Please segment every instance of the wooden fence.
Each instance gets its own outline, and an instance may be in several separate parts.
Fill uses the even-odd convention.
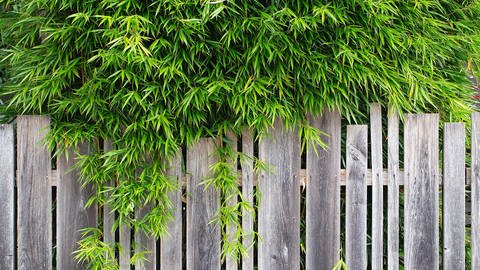
[[[170,236],[158,240],[140,233],[132,234],[129,228],[121,227],[117,233],[105,229],[104,238],[105,242],[118,241],[124,248],[118,253],[120,270],[130,269],[131,246],[151,250],[144,265],[135,265],[133,269],[266,269],[284,270],[299,269],[331,269],[342,255],[350,269],[399,269],[401,264],[407,269],[480,269],[480,113],[472,114],[471,157],[471,170],[466,168],[465,126],[461,123],[447,123],[443,128],[443,159],[439,148],[439,116],[435,114],[407,115],[403,125],[404,149],[400,152],[401,122],[396,114],[388,115],[388,130],[383,133],[381,107],[374,104],[371,108],[370,125],[349,125],[346,130],[345,168],[342,168],[341,116],[335,112],[325,112],[322,116],[310,118],[311,124],[330,135],[323,138],[330,148],[306,152],[306,161],[302,166],[300,142],[295,131],[287,130],[280,121],[276,122],[268,137],[255,143],[252,134],[244,132],[239,150],[249,155],[254,155],[254,144],[258,143],[258,158],[273,166],[273,170],[263,172],[256,176],[248,164],[241,164],[241,184],[244,197],[254,201],[254,189],[258,188],[263,196],[256,220],[249,214],[242,215],[242,224],[247,234],[257,226],[261,239],[239,262],[229,259],[221,261],[220,250],[221,230],[210,222],[219,206],[221,193],[199,185],[208,173],[208,168],[214,161],[212,140],[204,138],[186,151],[186,173],[179,158],[168,173],[186,181],[186,191],[170,194],[175,208],[174,219],[169,225]],[[40,116],[19,116],[16,121],[16,134],[13,125],[0,125],[0,269],[86,269],[73,260],[72,252],[76,249],[81,229],[103,223],[109,228],[116,217],[109,209],[83,208],[92,191],[88,188],[82,189],[78,181],[78,172],[68,170],[74,161],[63,156],[57,159],[56,170],[52,170],[51,154],[40,142],[49,128],[49,118]],[[466,225],[465,189],[471,184],[471,224]],[[471,265],[466,265],[465,244],[466,228],[471,228]],[[404,194],[403,221],[400,213],[400,193]],[[306,240],[306,254],[302,254],[300,244],[304,236]],[[252,246],[251,237],[244,237],[243,241],[246,246]],[[80,146],[80,152],[89,153],[88,145]],[[136,209],[136,215],[143,216],[145,209]],[[306,206],[305,217],[300,213],[303,202]],[[400,168],[400,156],[403,152],[404,168]],[[443,196],[443,209],[440,209],[439,194]],[[371,246],[367,246],[367,235],[371,235]],[[186,196],[186,205],[182,206],[182,196]],[[305,229],[301,230],[302,219],[305,218]],[[372,194],[370,203],[367,195],[369,189]],[[381,158],[384,152],[389,154],[387,159]],[[301,194],[306,185],[304,202]],[[403,235],[399,230],[403,224]],[[112,149],[107,143],[105,149]]]

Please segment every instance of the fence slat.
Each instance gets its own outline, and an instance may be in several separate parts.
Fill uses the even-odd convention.
[[[347,125],[346,158],[347,173],[346,188],[346,261],[349,270],[362,270],[366,269],[367,265],[366,234],[367,236],[367,187],[366,183],[367,161],[368,150],[367,147],[367,139],[368,127],[365,125],[356,125],[358,126]]]
[[[214,151],[214,143],[212,139],[207,139],[203,138],[187,150],[187,170],[190,175],[187,182],[187,247],[186,251],[187,255],[187,269],[210,270],[220,269],[221,265],[220,260],[220,240],[221,242],[220,227],[216,224],[211,222],[215,215],[219,207],[219,200],[220,196],[219,192],[215,190],[213,186],[205,187],[202,183],[206,178],[210,176],[209,167],[215,163],[215,157],[212,155]]]
[[[372,104],[370,108],[371,149],[372,171],[372,270],[379,270],[383,269],[383,180],[382,145],[383,141],[382,136],[382,123],[381,104]]]
[[[471,206],[472,204],[471,215],[472,220],[471,229],[471,247],[472,269],[480,269],[480,113],[475,111],[472,115],[472,123],[471,156]]]
[[[109,245],[113,245],[115,241],[115,231],[112,230],[113,228],[114,223],[115,219],[115,214],[113,210],[107,205],[105,205],[103,209],[103,231],[104,243],[105,243]],[[111,141],[105,139],[104,144],[104,152],[107,152],[113,150],[113,147]],[[110,183],[111,187],[115,184],[113,180]]]
[[[443,207],[444,205],[443,213],[444,245],[443,256],[444,260],[443,267],[444,270],[465,269],[465,129],[463,123],[446,123],[444,129],[444,166]]]
[[[64,153],[57,159],[57,171],[59,179],[57,187],[57,265],[57,269],[85,269],[87,265],[78,263],[75,260],[73,254],[78,248],[78,242],[81,238],[81,230],[85,228],[97,226],[97,206],[92,206],[85,209],[85,204],[93,193],[91,186],[89,185],[83,188],[79,178],[79,170],[70,168],[76,163],[76,153],[72,150],[68,150],[68,160]],[[90,150],[88,144],[83,144],[78,147],[79,154],[88,154]]]
[[[322,137],[323,142],[327,143],[328,149],[324,149],[317,145],[317,152],[311,147],[307,152],[307,172],[306,209],[306,269],[309,270],[313,269],[328,270],[332,269],[339,258],[340,240],[340,171],[341,149],[341,117],[339,113],[335,111],[326,111],[319,117],[309,117],[311,125],[328,134]]]
[[[404,136],[405,156],[405,173],[406,177],[405,182],[405,269],[425,270],[430,269],[438,269],[439,265],[438,246],[439,242],[438,213],[438,186],[439,182],[438,175],[438,123],[439,117],[435,114],[419,114],[415,115],[409,114],[406,117]]]
[[[50,121],[48,117],[40,116],[17,116],[17,155],[18,215],[18,270],[43,269],[52,269],[52,237],[51,228],[52,220],[51,187],[48,179],[51,172],[51,153],[44,145],[42,141],[49,129]]]
[[[259,269],[267,270],[271,269],[280,270],[300,269],[300,189],[299,184],[300,162],[300,150],[299,141],[296,133],[286,128],[281,121],[276,121],[273,128],[259,144],[259,159],[271,166],[270,170],[262,172],[259,182],[259,187],[262,197],[259,209],[259,233],[263,240],[259,242]]]
[[[120,224],[119,237],[120,250],[119,253],[119,269],[122,270],[129,270],[131,269],[130,265],[131,253],[131,230],[129,226],[122,224],[121,226]]]
[[[14,136],[12,125],[0,125],[0,197],[3,201],[0,204],[0,229],[0,254],[0,269],[10,270],[14,270],[14,257],[15,241],[14,237],[15,233],[14,206],[14,195],[15,191],[14,186],[15,163]]]
[[[180,152],[172,161],[171,165],[167,171],[167,175],[177,181],[178,185],[178,189],[175,189],[169,196],[172,203],[173,210],[172,214],[173,218],[168,224],[168,231],[169,235],[162,237],[160,243],[160,270],[182,270],[182,241],[183,237],[182,228],[182,187],[181,183],[182,175],[182,156]]]
[[[399,199],[400,172],[399,165],[399,118],[396,111],[389,111],[388,118],[388,201],[388,214],[387,212],[388,220],[387,237],[388,241],[387,246],[388,266],[388,270],[399,270],[399,227],[400,221],[399,212],[400,214]]]
[[[143,252],[147,252],[145,255],[145,260],[137,260],[135,263],[135,270],[156,270],[156,241],[154,237],[145,233],[145,232],[139,230],[135,232],[135,253]],[[137,220],[142,218],[152,209],[151,205],[147,205],[140,208],[135,209],[135,213]]]
[[[245,237],[243,237],[243,246],[248,248],[247,254],[242,257],[242,270],[254,270],[253,237],[253,214],[248,211],[244,209],[242,213],[242,227],[245,233]],[[245,200],[253,205],[254,199],[254,184],[253,163],[251,159],[241,159],[242,175],[242,193],[244,200]],[[244,129],[242,133],[242,153],[249,157],[253,157],[254,153],[254,148],[253,135],[251,130]]]
[[[236,135],[230,132],[227,135],[228,140],[236,159],[237,147],[237,140]],[[232,258],[231,256],[227,255],[226,262],[226,270],[237,270],[238,266],[236,258]],[[237,231],[237,229],[236,225],[233,225],[226,228],[229,239],[230,242],[234,240],[235,235]],[[233,196],[231,200],[227,202],[230,206],[234,206],[237,204],[238,200],[237,196]],[[237,168],[237,160],[230,160],[230,162],[232,162],[235,169]]]

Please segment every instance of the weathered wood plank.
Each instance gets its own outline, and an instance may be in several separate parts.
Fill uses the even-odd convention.
[[[308,182],[307,178],[307,174],[306,170],[302,169],[300,171],[300,178],[299,185],[303,187]],[[384,169],[382,174],[383,176],[382,184],[385,186],[389,186],[389,181],[388,170]],[[345,187],[346,177],[346,170],[341,168],[340,173],[340,185]],[[404,171],[400,169],[397,175],[397,180],[399,185],[404,185]],[[471,182],[471,168],[467,167],[465,170],[466,175],[466,179],[465,184],[470,186]],[[56,186],[57,179],[56,178],[56,170],[52,170],[52,175],[49,177],[51,186]],[[367,186],[372,186],[372,174],[371,169],[368,168],[366,178],[367,176]],[[181,183],[184,188],[186,185],[186,177],[182,177]],[[254,186],[258,185],[257,184],[257,176],[253,175]],[[237,173],[242,176],[242,171],[240,169]],[[438,177],[442,178],[442,173],[440,172]],[[244,185],[241,182],[240,185]]]
[[[370,108],[370,125],[372,172],[372,249],[372,270],[379,270],[383,269],[383,185],[382,181],[383,165],[382,145],[383,141],[382,134],[382,123],[381,104],[372,104]]]
[[[443,180],[444,184],[443,191],[443,243],[444,247],[443,254],[443,270],[465,269],[465,174],[465,128],[463,123],[446,123],[444,129],[444,176]]]
[[[151,235],[149,235],[144,232],[140,230],[136,230],[134,235],[135,243],[135,253],[146,252],[144,260],[135,260],[135,270],[156,270],[156,239]],[[145,215],[149,213],[152,207],[152,206],[148,204],[140,208],[135,208],[135,213],[136,219],[142,219]]]
[[[269,133],[259,144],[259,159],[271,166],[271,170],[262,172],[258,185],[262,196],[259,208],[258,226],[260,237],[264,238],[259,243],[258,261],[260,269],[267,270],[271,269],[280,270],[300,269],[300,188],[299,184],[300,162],[300,144],[296,132],[286,128],[281,121],[277,120]]]
[[[253,215],[255,214],[243,209],[242,216],[242,225],[245,235],[242,240],[244,248],[247,248],[247,254],[242,257],[242,270],[254,270],[253,238]],[[242,195],[245,201],[248,202],[253,206],[254,198],[254,183],[253,160],[249,158],[245,158],[241,160],[242,188]],[[244,129],[242,133],[242,152],[244,156],[253,157],[254,153],[254,147],[253,132],[250,130]]]
[[[327,143],[328,149],[324,149],[317,145],[317,154],[312,146],[307,151],[307,161],[306,210],[306,270],[314,269],[327,270],[332,269],[339,258],[340,242],[340,171],[341,149],[341,115],[336,111],[327,111],[318,117],[309,116],[309,121],[312,126],[328,134],[322,137],[323,142]]]
[[[93,191],[90,185],[82,188],[82,184],[79,177],[79,170],[70,168],[76,163],[77,153],[72,150],[68,150],[68,157],[64,153],[57,159],[57,171],[60,180],[57,187],[57,257],[57,269],[85,269],[87,265],[78,263],[74,258],[73,254],[78,248],[78,242],[81,238],[81,230],[87,228],[97,226],[97,207],[94,205],[88,208],[84,207],[89,198],[93,195]],[[90,153],[90,146],[87,144],[78,145],[78,154],[84,155]]]
[[[347,174],[346,189],[346,263],[349,270],[364,270],[367,266],[367,252],[366,248],[367,224],[367,187],[366,182],[367,160],[368,151],[367,144],[367,139],[368,127],[365,125],[347,126],[346,157]]]
[[[168,223],[168,234],[160,239],[160,270],[182,270],[182,241],[183,237],[182,228],[182,187],[181,183],[182,175],[182,156],[180,152],[171,162],[170,166],[167,171],[167,175],[176,181],[178,185],[176,189],[172,191],[169,195],[172,205],[172,215],[173,219]]]
[[[439,118],[437,114],[407,114],[404,133],[405,161],[404,160],[405,169],[405,269],[425,270],[430,269],[438,269],[439,265],[438,244],[439,246],[438,209],[438,188],[439,184],[438,161],[438,124]]]
[[[388,176],[388,208],[387,212],[388,220],[387,237],[388,241],[387,246],[387,256],[388,270],[399,270],[399,235],[400,221],[399,190],[400,180],[399,157],[399,119],[397,111],[389,111],[388,118],[388,170],[387,174]]]
[[[111,207],[107,205],[104,205],[103,210],[103,242],[109,245],[114,245],[115,241],[115,234],[114,227],[115,217],[115,213]],[[103,145],[104,152],[108,152],[114,149],[113,148],[111,141],[107,140],[105,141],[104,142],[104,147]],[[112,181],[108,184],[113,187],[115,184],[115,182],[113,178]]]
[[[472,219],[471,224],[471,245],[472,269],[480,269],[480,113],[477,112],[472,113],[471,154],[471,203],[472,207],[471,216]]]
[[[14,237],[16,228],[14,227],[15,222],[14,218],[15,214],[14,204],[15,204],[14,198],[15,188],[14,190],[15,172],[15,150],[14,133],[12,125],[0,125],[0,197],[3,201],[0,204],[0,229],[0,269],[10,270],[14,270],[15,241]]]
[[[227,135],[228,142],[230,146],[235,157],[236,159],[237,149],[237,139],[236,135],[231,132],[230,131]],[[230,256],[227,253],[226,262],[226,270],[237,270],[238,268],[238,262],[237,258]],[[232,224],[226,228],[229,241],[231,242],[235,240],[235,236],[237,232],[237,226]],[[238,196],[234,196],[230,199],[226,197],[227,202],[230,207],[237,205],[238,201]],[[237,165],[237,160],[230,160],[231,163],[235,169],[236,171]]]
[[[220,253],[221,231],[219,226],[215,223],[211,222],[219,208],[220,196],[219,192],[212,186],[207,187],[201,183],[210,176],[209,167],[217,161],[213,154],[215,147],[212,139],[201,139],[187,150],[187,171],[190,175],[187,182],[187,247],[186,251],[187,255],[187,269],[206,270],[211,270],[220,269],[221,265],[220,260]]]
[[[119,254],[119,269],[122,270],[129,270],[131,269],[130,265],[131,255],[132,248],[131,250],[131,231],[130,227],[124,224],[120,224],[119,237],[119,243],[120,247]]]
[[[49,129],[50,121],[48,117],[40,116],[17,116],[17,163],[18,221],[17,225],[18,241],[18,270],[45,269],[52,269],[52,235],[51,231],[52,217],[51,188],[49,182],[49,177],[51,170],[51,153],[44,145],[43,140]]]

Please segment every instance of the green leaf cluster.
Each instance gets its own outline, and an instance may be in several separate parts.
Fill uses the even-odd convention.
[[[244,128],[250,128],[262,136],[277,118],[291,126],[299,126],[299,135],[307,141],[320,141],[320,132],[307,124],[306,116],[330,109],[339,110],[348,121],[360,121],[365,118],[367,103],[378,102],[400,112],[441,112],[444,119],[466,119],[472,108],[472,91],[466,73],[476,72],[480,41],[480,3],[475,0],[293,0],[285,1],[203,0],[0,0],[0,45],[1,99],[9,104],[2,108],[2,115],[31,114],[50,114],[53,123],[48,142],[59,152],[84,141],[95,143],[98,138],[111,140],[115,150],[103,151],[97,142],[98,152],[81,158],[80,165],[84,183],[93,185],[99,194],[89,202],[109,205],[120,214],[118,221],[160,236],[165,233],[171,210],[168,192],[178,188],[166,172],[170,161],[180,150],[204,136],[223,138],[231,131],[239,135]],[[235,155],[226,143],[219,143],[219,163],[212,168],[216,176],[205,181],[221,191],[227,199],[240,193],[235,181],[236,168],[227,164]],[[223,203],[217,219],[223,228],[237,223],[240,210],[254,208],[241,200],[238,204]],[[152,211],[140,220],[133,218],[134,207],[153,204]],[[228,245],[229,237],[224,236],[225,249],[242,253],[244,247]],[[79,258],[90,260],[86,253]]]

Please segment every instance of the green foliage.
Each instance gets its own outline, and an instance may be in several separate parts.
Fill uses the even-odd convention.
[[[2,113],[11,116],[18,114],[46,114],[51,116],[53,124],[48,140],[60,152],[73,145],[87,141],[94,143],[97,138],[111,139],[115,150],[103,152],[100,146],[98,152],[82,158],[80,162],[84,184],[91,183],[99,193],[90,202],[110,205],[119,215],[119,222],[158,236],[165,234],[172,206],[166,194],[177,187],[166,172],[170,160],[184,147],[190,145],[203,136],[224,138],[229,130],[239,134],[243,128],[251,128],[259,135],[264,134],[275,119],[282,119],[290,126],[299,125],[299,137],[319,143],[320,132],[307,125],[306,114],[318,114],[325,109],[338,109],[350,122],[365,119],[366,103],[379,102],[401,112],[440,111],[444,119],[466,120],[472,105],[472,92],[466,74],[467,70],[476,71],[475,60],[479,57],[480,10],[479,1],[423,0],[300,0],[282,1],[128,0],[0,0],[1,67],[2,81],[0,88],[1,99],[9,103]],[[234,169],[228,162],[233,157],[228,145],[219,143],[219,162],[211,169],[217,174],[205,182],[222,191],[226,200],[215,219],[224,228],[238,224],[238,216],[242,209],[252,211],[253,206],[240,200],[238,204],[229,204],[227,199],[239,194]],[[102,243],[87,236],[78,258],[90,262],[96,260],[88,251],[92,248],[103,250]],[[224,250],[237,256],[244,250],[239,241],[228,242],[224,235]],[[133,218],[133,207],[153,204],[151,212],[139,220]],[[243,234],[239,229],[236,239]],[[117,185],[110,185],[113,178]]]

